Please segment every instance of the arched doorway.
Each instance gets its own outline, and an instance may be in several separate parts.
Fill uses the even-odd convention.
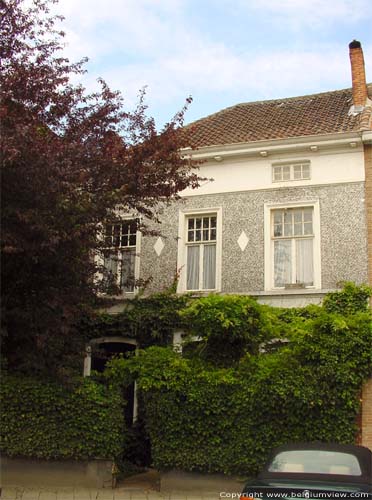
[[[103,372],[108,361],[120,354],[127,356],[135,355],[138,347],[135,339],[117,336],[115,337],[102,337],[91,340],[86,347],[86,353],[84,361],[84,376],[90,376],[92,370],[99,372]],[[125,389],[124,394],[124,398],[127,403],[125,409],[125,417],[127,425],[131,426],[137,419],[138,411],[137,393],[135,382]]]

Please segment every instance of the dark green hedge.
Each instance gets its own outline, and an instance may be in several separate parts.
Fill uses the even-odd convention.
[[[123,402],[117,390],[109,389],[88,379],[71,388],[42,381],[3,375],[0,392],[1,400],[1,433],[0,440],[2,452],[9,456],[32,457],[36,458],[81,459],[99,458],[113,459],[123,451],[124,437]]]
[[[208,364],[201,358],[183,358],[168,348],[154,347],[145,350],[135,359],[113,361],[105,376],[120,383],[128,383],[131,377],[135,377],[144,397],[146,426],[151,440],[153,463],[159,469],[174,468],[215,472],[253,474],[259,469],[273,446],[292,441],[318,441],[348,443],[355,441],[357,430],[356,419],[360,405],[360,391],[363,381],[370,375],[372,335],[370,314],[366,311],[344,317],[319,308],[313,313],[296,319],[292,332],[288,323],[287,332],[291,339],[290,343],[270,353],[246,354],[234,367],[222,368]]]

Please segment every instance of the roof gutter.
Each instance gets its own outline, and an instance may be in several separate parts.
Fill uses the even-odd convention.
[[[350,132],[346,133],[299,137],[293,138],[279,139],[222,145],[209,146],[196,149],[186,148],[182,150],[182,155],[186,157],[191,157],[195,159],[205,160],[214,158],[218,161],[227,158],[243,156],[258,155],[264,157],[274,153],[304,151],[308,150],[314,152],[321,150],[332,149],[340,147],[346,147],[355,148],[362,145],[366,140],[370,142],[372,131],[361,132]]]

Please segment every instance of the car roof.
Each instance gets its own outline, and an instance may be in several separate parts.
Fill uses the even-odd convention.
[[[312,443],[293,443],[280,446],[273,450],[265,466],[259,476],[260,479],[285,478],[292,479],[305,478],[317,481],[329,481],[350,482],[351,477],[349,475],[335,474],[319,474],[299,472],[273,472],[268,469],[275,456],[286,451],[299,451],[312,450],[327,451],[351,454],[357,458],[362,472],[361,476],[352,476],[352,483],[372,483],[372,451],[365,447],[357,445],[316,442]]]

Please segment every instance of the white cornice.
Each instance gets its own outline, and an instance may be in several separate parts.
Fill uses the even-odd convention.
[[[266,156],[272,153],[304,151],[309,150],[314,152],[321,150],[336,149],[340,147],[352,147],[361,146],[363,143],[372,139],[372,132],[367,131],[362,134],[358,132],[354,132],[301,137],[259,141],[223,145],[209,146],[196,149],[186,148],[181,151],[184,156],[190,156],[195,159],[211,159],[217,156],[220,160],[236,156],[246,156],[255,155]]]

